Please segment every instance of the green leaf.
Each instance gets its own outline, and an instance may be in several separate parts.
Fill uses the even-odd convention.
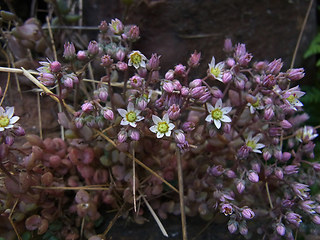
[[[320,33],[318,33],[314,39],[312,41],[309,47],[305,53],[304,56],[304,58],[308,58],[309,57],[320,53]]]

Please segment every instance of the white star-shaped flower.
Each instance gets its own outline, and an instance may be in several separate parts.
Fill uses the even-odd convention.
[[[304,105],[298,100],[298,99],[304,95],[306,93],[299,90],[299,86],[297,86],[290,89],[289,89],[283,93],[282,97],[284,100],[285,104],[289,106],[292,109],[296,111],[297,111],[296,107],[300,107]]]
[[[155,115],[152,115],[152,119],[155,125],[154,125],[149,128],[151,132],[155,133],[157,134],[157,138],[162,138],[165,134],[168,138],[171,134],[171,132],[175,126],[174,124],[169,122],[169,117],[167,113],[163,116],[163,119],[162,119]]]
[[[225,66],[224,62],[220,62],[217,64],[215,64],[215,60],[214,56],[213,56],[210,64],[208,64],[209,66],[209,75],[213,76],[215,79],[220,81],[223,82],[222,78],[223,74],[224,64]]]
[[[221,122],[230,122],[232,121],[230,117],[225,114],[227,114],[233,109],[230,107],[222,107],[222,100],[220,99],[219,98],[215,105],[215,107],[208,103],[206,104],[209,115],[207,116],[205,120],[208,122],[212,122],[213,121],[215,125],[219,130],[221,126]]]
[[[15,122],[16,123],[19,119],[19,117],[17,116],[13,116],[14,112],[14,107],[6,107],[6,110],[4,110],[1,106],[0,108],[0,131],[5,131],[3,130],[13,128]]]
[[[134,106],[132,102],[129,102],[127,110],[123,109],[117,109],[118,113],[123,117],[120,124],[123,125],[129,125],[133,127],[136,127],[136,122],[138,122],[144,119],[144,117],[140,116],[139,115],[141,111],[134,108]]]
[[[251,150],[252,152],[261,153],[262,153],[260,149],[264,147],[265,147],[265,145],[260,143],[258,143],[262,136],[260,135],[262,134],[258,134],[254,137],[252,137],[252,133],[251,131],[246,139],[246,146],[247,146],[252,149]]]
[[[133,51],[129,54],[128,58],[129,58],[128,66],[134,66],[137,70],[140,67],[144,68],[146,67],[146,63],[147,59],[140,51]]]

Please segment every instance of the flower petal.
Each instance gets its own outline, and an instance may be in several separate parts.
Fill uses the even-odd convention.
[[[7,115],[9,119],[13,116],[14,112],[14,107],[7,107],[6,110],[6,115]]]
[[[128,103],[127,112],[131,112],[134,111],[134,106],[132,102],[130,102]]]
[[[253,149],[252,151],[256,153],[263,153],[261,151],[257,149]]]
[[[150,127],[149,130],[154,133],[158,132],[157,127],[157,125],[154,125]]]
[[[166,121],[164,122],[169,123],[169,117],[167,112],[163,117],[163,121]]]
[[[124,118],[126,117],[127,111],[124,109],[117,109],[118,113]]]
[[[221,109],[222,113],[226,114],[230,112],[232,109],[232,107],[225,107]]]
[[[206,103],[206,106],[209,113],[211,113],[214,109],[214,108],[210,103]]]
[[[256,149],[260,149],[266,147],[264,146],[266,145],[262,144],[258,143],[260,144],[256,144]]]
[[[213,119],[214,121],[214,123],[218,130],[219,128],[220,130],[221,125],[221,121],[219,120]]]
[[[171,130],[169,130],[164,134],[168,137],[170,137],[171,133]]]
[[[6,130],[2,127],[0,127],[0,132]]]
[[[121,125],[125,125],[124,126],[129,124],[129,122],[124,118],[123,118],[120,123]]]
[[[169,130],[171,130],[176,126],[172,123],[169,123],[168,126],[169,126]]]
[[[210,122],[212,122],[213,119],[210,113],[206,118],[205,121]]]
[[[155,115],[152,115],[152,119],[155,124],[157,124],[162,121],[162,119]]]
[[[220,120],[224,122],[231,122],[232,121],[230,117],[226,115],[223,115]]]
[[[130,122],[129,125],[133,127],[136,127],[137,126],[136,122]]]
[[[157,132],[157,138],[161,138],[165,135],[163,133]]]
[[[13,124],[17,122],[20,118],[21,117],[15,116],[11,118],[9,122],[11,123],[9,124]]]
[[[215,110],[217,108],[221,109],[222,107],[222,101],[220,97],[215,104]]]
[[[144,119],[145,118],[141,116],[137,116],[136,122],[138,122]]]

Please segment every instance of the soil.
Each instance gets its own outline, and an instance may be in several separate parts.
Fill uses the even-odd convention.
[[[161,55],[162,74],[179,63],[186,64],[188,57],[196,50],[202,53],[201,58],[202,66],[198,71],[204,74],[213,54],[218,61],[224,57],[222,51],[224,39],[228,37],[232,39],[233,43],[241,42],[246,44],[248,49],[253,55],[255,60],[271,60],[281,57],[285,64],[283,68],[287,68],[290,64],[299,33],[309,4],[309,0],[263,0],[259,1],[253,0],[230,0],[226,1],[218,0],[143,0],[136,0],[131,6],[127,8],[117,0],[91,0],[84,2],[84,13],[83,24],[87,26],[97,26],[103,20],[109,21],[116,17],[122,19],[126,12],[125,22],[139,25],[141,33],[141,39],[134,45],[134,49],[138,49],[148,57],[155,52]],[[129,224],[125,221],[118,221],[111,230],[112,239],[142,240],[163,239],[181,239],[180,218],[172,216],[164,224],[169,234],[169,238],[162,237],[161,233],[151,215],[148,223],[144,225]],[[27,134],[39,134],[39,127],[36,92],[31,91],[30,86],[22,85],[22,95],[17,92],[14,77],[3,106],[15,106],[15,114],[22,118],[18,121],[25,129]],[[313,6],[299,49],[295,66],[304,66],[306,70],[305,82],[312,83],[314,67],[314,60],[305,60],[301,57],[316,33],[316,6]],[[44,137],[59,135],[59,125],[57,121],[56,104],[47,96],[41,96],[41,118]],[[196,239],[225,239],[226,225],[210,225],[204,233]],[[197,219],[191,218],[187,220],[190,237],[195,237],[208,222]],[[8,74],[0,74],[0,82],[3,90]],[[89,40],[95,38],[97,32],[86,32]],[[197,77],[197,71],[193,74]]]

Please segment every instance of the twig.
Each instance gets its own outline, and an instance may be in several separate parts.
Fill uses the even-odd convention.
[[[311,0],[309,4],[308,9],[303,22],[299,35],[295,48],[294,52],[290,66],[290,68],[293,68],[296,57],[300,44],[302,37],[307,21],[310,14],[311,9],[313,4],[313,0]]]
[[[265,185],[268,198],[271,210],[272,208],[273,210],[273,206],[270,194],[268,184],[266,181]]]
[[[181,214],[181,218],[182,230],[183,240],[187,240],[187,234],[186,219],[185,212],[184,195],[183,176],[182,170],[181,155],[179,148],[176,146],[177,165],[178,174],[179,190],[180,209]]]
[[[74,190],[72,191],[81,190],[109,190],[109,188],[108,187],[104,187],[88,186],[72,187],[61,187],[47,186],[49,187],[41,186],[32,186],[30,187],[34,189],[51,190]]]
[[[133,146],[132,154],[133,158],[132,157],[133,173],[133,195],[134,207],[134,211],[137,212],[136,201],[136,184],[135,177],[136,173],[135,168],[135,150]]]
[[[40,97],[40,93],[37,93],[37,101],[38,113],[39,129],[39,134],[41,139],[43,139],[42,124],[41,109]]]
[[[141,195],[141,196],[145,203],[148,209],[155,220],[160,229],[162,233],[165,237],[169,237],[165,229],[160,220],[150,205],[146,199],[141,193],[140,191],[139,191]]]
[[[104,236],[108,235],[107,234],[110,230],[118,218],[122,212],[126,203],[124,203],[118,211],[117,213],[112,220],[111,220],[106,229],[103,233],[102,235]]]
[[[15,209],[18,203],[19,199],[18,198],[15,202],[13,207],[10,213],[8,218],[10,223],[11,223],[12,226],[19,240],[22,240],[21,236],[20,236],[14,223],[12,219],[12,216]]]
[[[10,72],[8,72],[8,74],[6,86],[4,91],[3,94],[0,104],[0,106],[1,106],[4,100],[9,86],[10,80]],[[5,56],[7,60],[8,68],[10,65],[9,59],[6,53],[2,48],[1,51]]]

